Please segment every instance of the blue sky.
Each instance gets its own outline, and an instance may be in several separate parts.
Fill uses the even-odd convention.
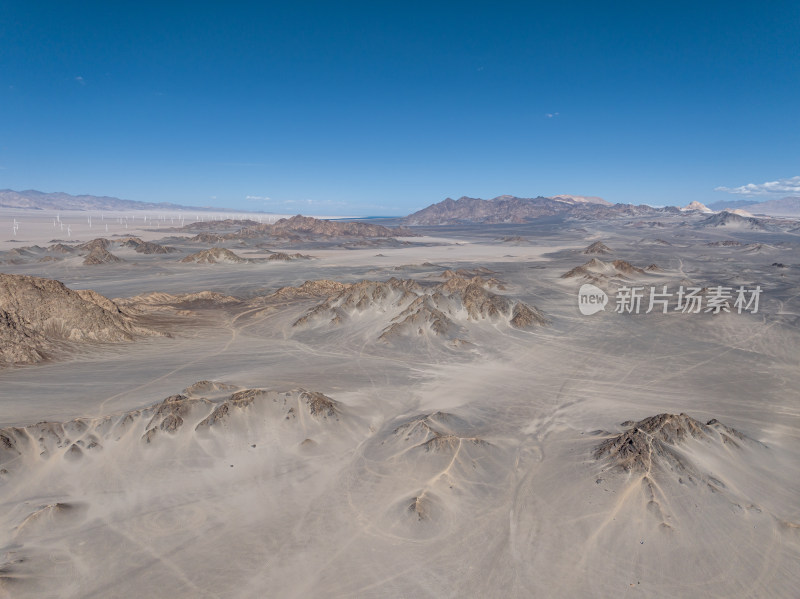
[[[660,205],[748,198],[760,200],[799,194],[800,146],[800,2],[507,2],[498,4],[462,2],[340,2],[230,3],[125,1],[68,3],[12,0],[0,3],[0,187],[116,196],[128,199],[312,214],[405,214],[448,197],[536,196],[563,193],[601,196],[611,201]]]

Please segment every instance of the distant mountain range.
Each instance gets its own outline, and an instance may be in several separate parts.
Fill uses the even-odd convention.
[[[549,197],[549,199],[564,201],[571,203],[585,204],[586,203],[610,206],[613,204],[597,196],[580,196],[564,194]]]
[[[800,216],[800,196],[791,196],[780,199],[770,200],[758,203],[751,204],[742,208],[753,214],[762,214],[772,216]]]
[[[19,208],[39,210],[128,210],[190,210],[194,211],[207,210],[216,210],[232,212],[237,211],[226,209],[217,209],[206,207],[196,207],[167,203],[154,203],[120,199],[115,197],[84,195],[76,196],[61,192],[47,193],[34,190],[16,191],[6,189],[0,191],[0,208]]]
[[[751,200],[726,200],[722,201],[718,201],[711,203],[705,205],[711,210],[718,211],[740,209],[746,209],[746,207],[751,206],[755,203]]]
[[[771,216],[800,216],[800,196],[790,196],[785,198],[756,202],[749,200],[736,200],[715,202],[708,205],[710,209],[717,211],[725,210],[742,209],[754,214],[759,214]]]
[[[523,198],[505,195],[488,200],[463,196],[457,200],[449,198],[407,216],[403,221],[406,225],[430,225],[468,223],[522,223],[539,217],[568,216],[585,219],[600,218],[653,216],[665,212],[680,212],[679,208],[673,207],[657,208],[645,205],[614,204],[595,196],[564,195],[547,197]],[[6,189],[0,191],[0,208],[14,208],[40,210],[154,210],[243,212],[238,209],[188,206],[164,202],[157,203],[128,200],[108,196],[72,195],[61,192],[48,193],[34,190],[17,191]],[[773,216],[800,216],[800,195],[761,202],[746,200],[719,201],[709,204],[708,208],[715,211],[742,209],[754,214]]]
[[[505,195],[488,200],[463,196],[457,200],[449,198],[414,213],[402,220],[405,225],[437,225],[467,223],[499,224],[504,223],[523,223],[536,218],[562,216],[586,220],[622,217],[645,217],[685,211],[732,210],[741,209],[751,213],[772,216],[800,216],[800,197],[790,197],[757,203],[739,200],[713,203],[707,208],[698,202],[693,202],[682,209],[674,206],[654,207],[646,205],[612,204],[598,197],[560,195],[549,197],[522,198]]]
[[[678,208],[655,208],[643,205],[636,206],[628,204],[612,204],[600,198],[581,196],[558,196],[550,197],[522,198],[505,195],[489,200],[465,197],[455,200],[448,198],[406,217],[403,222],[408,225],[435,225],[465,223],[523,223],[534,218],[558,216],[569,216],[588,219],[621,216],[637,217],[669,212],[679,212]]]

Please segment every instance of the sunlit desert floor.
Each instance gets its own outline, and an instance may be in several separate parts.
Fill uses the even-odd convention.
[[[241,299],[240,303],[168,307],[145,314],[149,324],[172,334],[124,343],[83,345],[41,364],[0,369],[0,596],[19,597],[797,597],[800,576],[800,234],[686,226],[666,219],[659,227],[627,221],[421,228],[391,244],[336,245],[307,241],[271,249],[312,255],[314,259],[233,264],[185,264],[178,259],[195,250],[176,233],[135,225],[126,234],[173,244],[182,253],[145,256],[126,249],[114,252],[125,262],[87,266],[76,258],[0,264],[0,272],[58,279],[72,289],[91,289],[109,298],[215,291]],[[345,320],[294,326],[321,298],[265,299],[280,288],[318,279],[341,282],[412,280],[423,286],[441,283],[447,269],[482,273],[498,283],[493,292],[538,309],[548,322],[515,328],[505,319],[453,317],[455,334],[443,337],[431,332],[380,339],[397,314],[380,298],[349,312]],[[612,294],[624,283],[645,286],[761,286],[758,313],[618,314]],[[589,279],[561,276],[594,258],[609,269],[592,281],[612,295],[606,311],[584,317],[578,310],[578,287]],[[40,243],[51,242],[52,214],[35,225]],[[246,259],[261,256],[252,244],[223,244]],[[642,269],[626,277],[609,266],[616,259]],[[601,240],[611,253],[585,256],[585,247]],[[3,241],[4,252],[24,243]]]

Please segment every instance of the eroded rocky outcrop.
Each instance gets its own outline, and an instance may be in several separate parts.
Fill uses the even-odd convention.
[[[72,290],[58,281],[44,278],[0,273],[0,339],[4,340],[0,347],[0,364],[38,363],[67,342],[117,342],[130,341],[140,336],[154,336],[162,333],[139,324],[134,316],[126,312],[115,302],[90,290]]]

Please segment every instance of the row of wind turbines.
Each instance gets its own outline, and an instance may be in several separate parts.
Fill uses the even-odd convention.
[[[96,226],[103,232],[126,230],[137,226],[137,219],[139,223],[139,228],[145,227],[160,228],[168,226],[185,226],[187,219],[185,214],[139,214],[110,215],[100,212],[99,217],[100,223],[97,222],[97,214],[87,214],[86,219],[86,230],[82,226],[80,231],[94,230]],[[255,220],[260,223],[274,224],[281,216],[273,215],[219,214],[214,213],[210,214],[196,214],[193,219],[189,216],[189,224],[200,222],[208,222],[241,219]],[[63,220],[59,212],[52,220],[52,228],[66,234],[67,239],[72,239],[73,224],[78,225],[74,223],[68,223]],[[21,221],[14,217],[12,224],[12,239],[17,237],[21,227]]]

